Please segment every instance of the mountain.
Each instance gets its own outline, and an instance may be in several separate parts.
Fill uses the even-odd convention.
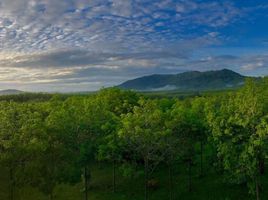
[[[142,91],[157,91],[172,90],[191,91],[214,90],[232,88],[238,87],[243,85],[244,81],[247,77],[228,69],[222,69],[224,70],[202,72],[196,71],[191,71],[178,74],[170,74],[162,75],[158,74],[147,76],[142,77],[127,81],[119,85],[118,87],[124,89],[130,89]]]
[[[6,90],[0,90],[0,95],[9,95],[20,94],[24,92],[22,91],[13,89],[10,89]]]

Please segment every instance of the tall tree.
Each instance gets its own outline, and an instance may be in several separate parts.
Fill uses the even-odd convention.
[[[2,102],[0,105],[0,122],[1,120],[0,127],[0,164],[8,170],[9,176],[9,199],[11,200],[15,199],[15,188],[20,185],[18,184],[22,181],[22,177],[18,175],[22,174],[21,171],[27,160],[24,153],[24,145],[29,143],[29,138],[23,136],[21,132],[22,122],[22,115],[26,115],[24,114],[28,112],[24,104],[20,104],[12,102]]]
[[[191,102],[187,101],[185,102],[177,101],[174,105],[171,112],[171,119],[169,127],[175,136],[178,137],[180,143],[182,148],[180,149],[182,158],[187,163],[188,167],[188,181],[189,191],[193,190],[192,189],[192,167],[194,163],[194,157],[196,153],[195,146],[198,141],[200,141],[200,137],[204,134],[204,127],[200,119],[199,120],[199,115],[197,111],[195,109],[197,108],[191,107]]]
[[[223,166],[228,177],[232,182],[239,183],[246,182],[248,185],[251,193],[255,193],[256,198],[260,199],[260,178],[261,174],[260,170],[260,166],[263,166],[265,148],[263,141],[266,141],[267,133],[258,131],[258,128],[263,121],[262,119],[265,114],[265,106],[261,88],[258,84],[249,79],[244,88],[239,91],[240,92],[230,94],[228,98],[222,101],[218,112],[212,113],[209,120],[212,131],[213,140],[217,146],[218,155],[223,161]]]
[[[116,190],[116,170],[118,162],[122,159],[122,143],[118,138],[118,134],[117,134],[119,127],[121,115],[126,114],[132,111],[135,105],[137,105],[139,97],[136,92],[121,90],[117,88],[112,88],[108,89],[103,89],[96,95],[95,100],[95,104],[102,108],[103,117],[103,122],[101,127],[103,131],[103,136],[98,149],[98,157],[100,160],[104,160],[112,162],[113,168],[113,192],[117,191]]]
[[[122,121],[122,127],[119,133],[119,137],[127,143],[127,147],[137,154],[143,161],[144,167],[144,199],[147,200],[148,198],[148,179],[151,173],[155,168],[164,158],[163,152],[159,151],[164,144],[163,138],[167,134],[167,130],[165,126],[165,121],[163,113],[159,108],[156,101],[140,99],[138,107],[134,107],[133,113],[129,113],[123,116]]]
[[[195,97],[191,102],[190,112],[192,113],[193,123],[192,121],[192,126],[194,126],[193,130],[195,133],[195,140],[197,140],[199,142],[200,146],[200,176],[202,177],[204,173],[203,167],[204,163],[204,148],[206,144],[209,133],[208,122],[207,124],[206,117],[206,109],[205,111],[206,104],[206,100],[208,99],[201,97]]]

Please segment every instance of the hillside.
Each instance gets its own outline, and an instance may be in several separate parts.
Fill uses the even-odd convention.
[[[12,89],[9,89],[5,90],[0,90],[0,95],[9,95],[18,94],[25,93],[23,91]]]
[[[201,72],[197,71],[192,71],[176,74],[158,75],[158,74],[147,76],[142,77],[127,81],[117,86],[123,89],[132,89],[142,91],[158,91],[173,90],[190,91],[211,90],[215,90],[233,88],[243,85],[244,81],[247,77],[233,71],[226,69],[221,70]]]

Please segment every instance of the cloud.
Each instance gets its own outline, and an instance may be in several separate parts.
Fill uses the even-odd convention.
[[[264,66],[264,63],[260,62],[256,62],[258,63],[249,63],[242,66],[241,68],[246,71],[250,71],[260,68]]]
[[[183,0],[177,1],[163,0],[159,1],[123,0],[111,0],[107,1],[101,0],[92,1],[82,0],[56,1],[52,0],[34,0],[30,1],[26,0],[1,0],[0,5],[0,38],[3,42],[0,46],[2,50],[26,51],[47,50],[55,48],[81,47],[93,49],[96,45],[111,41],[118,42],[122,46],[137,47],[150,44],[155,41],[168,40],[177,36],[184,37],[189,35],[182,32],[181,26],[185,27],[194,28],[197,24],[208,27],[215,27],[227,25],[240,17],[240,11],[232,3],[220,3],[216,2],[204,3],[198,3],[192,0],[185,1]],[[165,25],[165,30],[158,30],[160,22]]]
[[[128,66],[151,66],[157,60],[171,59],[182,60],[190,58],[195,49],[218,43],[218,40],[208,34],[209,35],[193,39],[180,41],[173,44],[164,44],[160,42],[157,44],[147,47],[143,47],[138,50],[134,49],[133,50],[129,49],[125,50],[123,47],[121,50],[116,45],[116,43],[108,49],[103,49],[87,50],[80,48],[67,48],[34,53],[16,53],[12,56],[11,52],[8,57],[6,52],[2,57],[0,53],[0,65],[3,69],[4,67],[25,68],[55,68],[78,67],[97,65],[119,64],[121,66],[127,65]],[[112,51],[114,47],[116,50]]]
[[[250,13],[267,9],[266,5],[259,5],[249,8],[238,7],[233,1],[226,0],[222,1],[176,0],[96,0],[92,1],[84,0],[70,0],[66,1],[46,0],[0,0],[0,82],[2,87],[16,86],[34,90],[69,90],[96,89],[102,86],[110,86],[131,78],[154,73],[176,73],[191,69],[209,69],[233,66],[242,71],[256,69],[260,70],[266,67],[267,59],[260,55],[260,61],[256,58],[243,58],[230,55],[217,56],[209,55],[199,59],[194,57],[195,52],[199,51],[208,46],[220,46],[225,39],[220,30],[241,20],[248,20],[247,17]],[[257,65],[263,62],[263,66]]]
[[[268,55],[266,54],[257,54],[253,55],[248,55],[238,56],[230,55],[210,56],[204,57],[187,63],[187,65],[190,69],[203,71],[210,70],[217,70],[221,69],[226,68],[233,70],[246,75],[261,76],[265,74],[266,76],[268,73]]]
[[[101,87],[106,86],[111,86],[116,85],[127,80],[142,76],[156,73],[161,74],[178,73],[190,70],[197,70],[202,71],[226,68],[232,69],[238,72],[253,75],[259,75],[268,71],[268,56],[264,54],[260,55],[250,55],[240,56],[228,55],[208,56],[197,59],[193,59],[193,57],[177,57],[173,54],[166,54],[159,52],[134,53],[130,54],[108,53],[93,53],[89,51],[73,50],[67,51],[51,52],[46,54],[22,55],[15,57],[10,57],[10,60],[0,61],[0,65],[5,66],[0,69],[0,83],[8,83],[27,86],[26,89],[31,88],[37,90],[46,86],[48,91],[72,91],[79,90],[79,85],[83,86],[80,90],[84,89],[91,90],[96,90]]]

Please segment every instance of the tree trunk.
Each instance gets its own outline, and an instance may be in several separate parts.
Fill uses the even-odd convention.
[[[258,182],[258,178],[256,178],[256,200],[260,200],[259,191],[260,193],[259,189],[260,191],[260,187]]]
[[[173,200],[173,177],[172,164],[170,163],[168,164],[169,172],[169,188],[170,200]]]
[[[14,200],[14,174],[13,169],[11,166],[10,169],[9,174],[10,172],[9,176],[10,174],[10,192],[9,196],[10,200]]]
[[[85,200],[88,200],[88,169],[86,165],[84,171],[85,182],[84,180],[85,194]]]
[[[145,158],[144,161],[144,193],[145,191],[144,195],[144,199],[147,200],[148,200],[148,158]]]
[[[201,141],[200,146],[200,152],[201,150],[200,155],[200,175],[202,178],[203,174],[203,141]]]
[[[259,171],[260,175],[264,175],[265,169],[265,162],[264,158],[260,158],[259,161]]]
[[[192,179],[191,181],[192,177],[192,174],[191,169],[192,171],[191,166],[192,168],[192,164],[191,157],[188,162],[188,179],[189,189],[188,187],[190,193],[192,190]]]
[[[115,194],[116,188],[116,162],[114,158],[113,163],[113,191]]]
[[[49,195],[49,200],[53,200],[54,199],[53,194],[53,193],[52,191]]]

